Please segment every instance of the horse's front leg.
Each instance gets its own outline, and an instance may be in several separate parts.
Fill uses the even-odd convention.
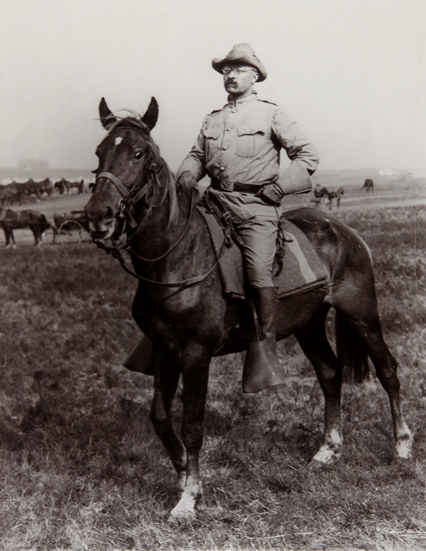
[[[203,441],[203,423],[208,381],[208,375],[211,356],[201,345],[193,344],[182,353],[183,401],[182,436],[187,455],[186,478],[180,500],[171,512],[170,520],[195,518],[195,508],[203,493],[199,469],[199,454]]]
[[[151,410],[151,421],[156,432],[165,447],[176,470],[179,482],[179,489],[183,490],[186,479],[186,472],[187,462],[186,451],[181,441],[174,430],[171,417],[171,411],[180,375],[179,364],[178,359],[171,356],[171,355],[163,353],[155,356],[154,395]]]
[[[4,231],[5,235],[6,243],[6,248],[10,248],[11,247],[16,248],[16,244],[13,231],[11,230]]]

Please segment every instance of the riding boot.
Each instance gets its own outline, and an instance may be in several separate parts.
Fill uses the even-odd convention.
[[[127,369],[148,375],[154,375],[153,346],[152,340],[144,335],[135,346],[128,357],[124,360],[123,364]]]
[[[260,328],[259,340],[255,340],[249,345],[246,356],[243,372],[243,393],[258,392],[268,387],[285,383],[285,377],[283,368],[276,354],[276,335],[277,289],[274,287],[252,288],[252,296],[254,305]]]

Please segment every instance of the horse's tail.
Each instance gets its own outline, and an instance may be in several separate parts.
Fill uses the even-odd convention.
[[[342,312],[336,311],[335,325],[336,345],[337,356],[343,366],[343,382],[350,383],[360,383],[369,379],[370,369],[369,371],[368,355],[366,347],[360,337],[349,324],[345,316]]]

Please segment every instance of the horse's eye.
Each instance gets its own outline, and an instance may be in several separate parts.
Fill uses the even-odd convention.
[[[141,150],[137,151],[134,155],[134,158],[138,160],[140,160],[141,159],[143,155],[143,151]]]

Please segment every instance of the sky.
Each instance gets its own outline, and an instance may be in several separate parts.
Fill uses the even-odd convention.
[[[227,103],[221,76],[211,68],[211,59],[225,56],[235,43],[249,42],[268,71],[268,79],[256,86],[259,97],[276,103],[290,111],[319,150],[321,169],[370,168],[426,168],[426,0],[204,0],[0,0],[0,167],[15,167],[20,159],[45,159],[52,168],[96,168],[95,148],[106,134],[98,120],[98,103],[103,95],[111,110],[119,114],[126,109],[143,113],[154,95],[160,106],[159,120],[152,133],[170,167],[175,171],[194,142],[206,114]]]

